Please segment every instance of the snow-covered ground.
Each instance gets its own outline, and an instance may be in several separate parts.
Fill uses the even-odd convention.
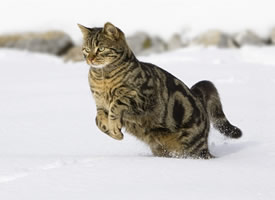
[[[157,64],[172,73],[190,86],[202,79],[212,80],[220,92],[225,112],[232,123],[239,126],[243,131],[243,137],[238,140],[231,140],[223,137],[216,131],[211,129],[209,145],[212,153],[219,158],[210,160],[174,159],[152,157],[149,148],[126,133],[124,141],[116,141],[100,132],[95,125],[95,105],[90,92],[87,79],[88,67],[85,63],[64,63],[58,58],[46,55],[0,49],[0,200],[76,200],[100,199],[113,200],[190,199],[231,199],[268,200],[275,199],[275,133],[273,128],[275,116],[275,65],[274,48],[256,48],[248,47],[240,50],[231,50],[191,48],[163,54],[146,57],[140,59]]]

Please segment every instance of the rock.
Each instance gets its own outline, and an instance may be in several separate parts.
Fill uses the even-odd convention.
[[[149,35],[143,32],[138,32],[133,35],[126,38],[128,39],[126,39],[129,46],[135,55],[140,55],[144,50],[145,49],[150,48],[152,44],[152,40]]]
[[[206,47],[211,46],[215,46],[221,48],[232,48],[236,47],[232,38],[228,35],[218,30],[210,30],[200,35],[191,42],[192,45],[202,45]]]
[[[271,32],[271,38],[270,39],[272,44],[275,45],[275,28],[273,28]]]
[[[151,43],[150,41],[151,46],[147,46],[149,47],[147,49],[146,47],[142,53],[142,55],[148,55],[156,53],[161,53],[167,50],[167,44],[159,37],[155,37],[151,39]]]
[[[67,62],[71,61],[73,62],[77,62],[84,61],[84,59],[82,51],[82,47],[80,46],[75,46],[71,48],[70,48],[64,56],[64,61]]]
[[[73,43],[70,37],[66,33],[58,31],[48,31],[50,32],[38,33],[27,33],[8,35],[4,35],[0,36],[0,47],[12,48],[28,50],[30,51],[37,52],[47,53],[57,55],[63,55],[67,50],[73,46]]]
[[[239,46],[250,45],[257,46],[261,46],[265,45],[265,41],[256,34],[253,32],[249,30],[246,30],[239,33],[237,33],[234,37],[234,39],[237,45]]]
[[[167,49],[169,50],[173,50],[183,47],[184,45],[182,41],[181,36],[179,34],[175,34],[168,40],[167,45]]]
[[[161,38],[157,37],[151,37],[147,34],[143,32],[138,32],[133,35],[128,37],[127,40],[127,42],[130,48],[131,48],[135,55],[148,55],[154,53],[159,53],[164,51],[167,49],[167,45],[165,43]]]

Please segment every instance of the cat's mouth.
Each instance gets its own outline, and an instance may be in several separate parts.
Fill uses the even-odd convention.
[[[87,60],[88,65],[89,65],[94,68],[102,68],[106,66],[106,64],[99,64],[92,62],[94,61]]]

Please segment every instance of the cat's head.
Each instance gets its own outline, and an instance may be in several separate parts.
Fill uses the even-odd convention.
[[[130,51],[127,45],[124,34],[120,29],[116,27],[111,23],[107,22],[103,28],[88,28],[79,24],[78,25],[83,35],[83,47],[82,49],[84,57],[87,63],[92,67],[97,68],[101,68],[117,62],[122,59],[120,58]]]

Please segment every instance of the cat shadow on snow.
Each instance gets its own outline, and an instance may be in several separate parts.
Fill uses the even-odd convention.
[[[237,153],[249,148],[254,147],[258,145],[258,142],[252,141],[247,141],[235,143],[231,143],[230,140],[226,139],[225,139],[223,143],[215,144],[215,142],[213,142],[209,145],[210,149],[210,151],[216,158],[225,157],[229,155]]]

